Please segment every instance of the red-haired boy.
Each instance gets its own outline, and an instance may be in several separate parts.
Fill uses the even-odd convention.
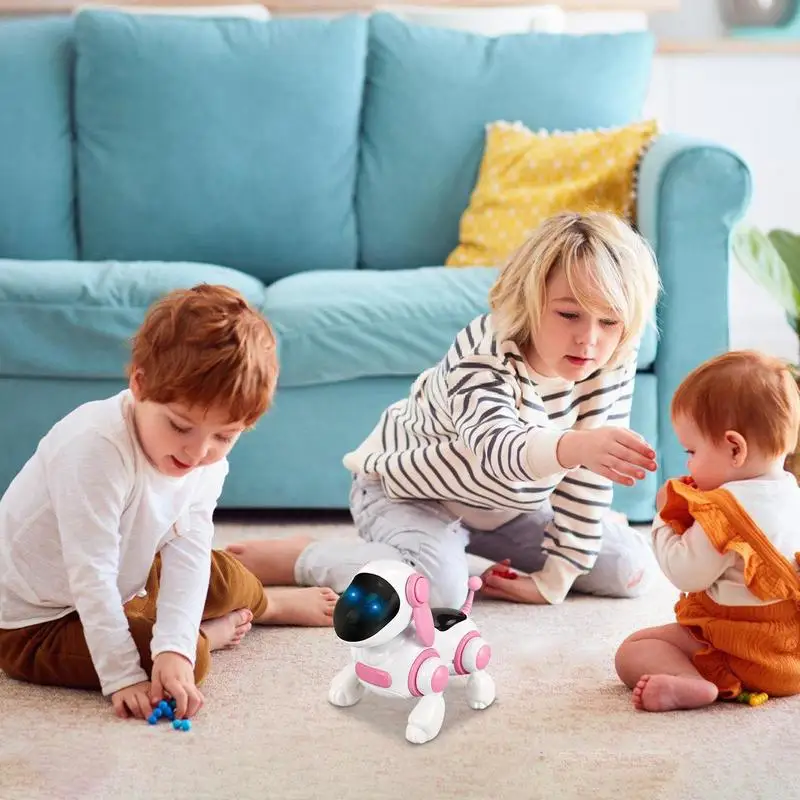
[[[229,554],[212,550],[213,514],[228,471],[227,455],[243,431],[252,426],[271,406],[278,374],[275,340],[269,323],[236,292],[227,287],[202,285],[172,292],[152,306],[133,341],[128,388],[117,395],[80,406],[54,425],[0,499],[0,666],[10,677],[38,684],[102,690],[119,716],[147,717],[165,694],[175,699],[178,718],[194,716],[204,701],[197,687],[209,670],[211,651],[236,645],[252,624],[329,625],[336,596],[330,589],[270,589],[269,597],[258,579]]]

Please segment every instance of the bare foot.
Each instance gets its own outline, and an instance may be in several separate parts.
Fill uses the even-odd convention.
[[[684,675],[680,676],[662,674],[658,675],[643,675],[633,690],[633,704],[639,710],[655,712],[698,708],[712,704],[717,699],[718,689],[714,684],[701,678]]]
[[[263,616],[256,620],[256,624],[303,626],[310,627],[329,626],[333,624],[332,616],[338,595],[329,588],[309,587],[305,588],[293,587],[273,587],[267,592],[268,606]]]
[[[200,630],[206,635],[211,651],[227,648],[232,648],[239,644],[246,634],[251,629],[253,616],[251,611],[245,608],[234,611],[222,617],[201,622]]]
[[[229,545],[225,550],[236,558],[265,585],[287,586],[295,584],[294,567],[300,554],[313,539],[307,537],[290,537],[290,538],[247,541]]]

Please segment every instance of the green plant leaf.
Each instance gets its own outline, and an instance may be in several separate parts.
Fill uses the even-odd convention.
[[[795,288],[796,286],[800,292],[800,236],[789,231],[781,229],[776,229],[771,231],[766,235],[786,266]]]
[[[779,252],[768,236],[761,232],[757,227],[748,225],[739,225],[732,234],[732,252],[736,261],[753,280],[765,289],[787,314],[796,329],[800,316],[800,290],[792,278],[792,273]],[[800,278],[800,259],[797,264],[797,273]]]

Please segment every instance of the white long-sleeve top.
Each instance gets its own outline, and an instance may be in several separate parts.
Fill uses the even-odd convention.
[[[653,521],[652,538],[654,552],[663,572],[673,585],[682,592],[706,592],[717,604],[733,606],[761,605],[765,603],[747,589],[744,579],[744,562],[738,554],[731,552],[722,555],[714,547],[699,523],[695,522],[680,536],[658,515]],[[795,553],[800,552],[800,489],[794,476],[781,469],[760,478],[726,483],[721,488],[728,490],[778,551],[795,566]]]
[[[181,654],[194,664],[199,627],[208,588],[213,527],[212,516],[229,467],[224,460],[179,478],[164,476],[150,464],[139,445],[132,420],[132,398],[127,390],[113,397],[80,406],[52,427],[0,500],[0,628],[14,629],[54,620],[77,610],[104,695],[109,695],[129,685],[147,680],[122,605],[143,591],[155,554],[161,552],[162,567],[157,604],[157,618],[151,645],[152,657],[169,650]]]
[[[517,513],[536,510],[549,499],[555,515],[546,532],[544,550],[547,556],[543,569],[532,576],[544,598],[551,603],[562,602],[576,578],[592,569],[601,547],[600,519],[612,502],[612,482],[582,467],[567,472],[556,456],[559,438],[569,429],[590,429],[608,425],[628,427],[636,369],[636,355],[623,366],[598,370],[579,383],[544,377],[533,371],[514,341],[499,341],[493,329],[491,313],[475,318],[458,336],[441,362],[418,376],[408,396],[389,407],[367,439],[343,461],[352,472],[379,475],[388,496],[394,499],[426,499],[469,507],[478,511],[509,511]]]

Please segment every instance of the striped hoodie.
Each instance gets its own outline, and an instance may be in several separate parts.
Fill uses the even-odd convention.
[[[577,383],[540,376],[529,367],[516,343],[496,339],[490,313],[477,318],[461,331],[440,363],[422,373],[413,383],[409,396],[389,406],[366,441],[343,459],[350,471],[379,475],[388,497],[399,500],[420,499],[456,503],[477,509],[530,513],[549,500],[555,517],[546,530],[543,548],[547,556],[543,569],[532,576],[544,598],[551,603],[562,602],[576,577],[591,571],[601,547],[601,518],[612,502],[612,482],[582,467],[567,471],[559,463],[555,454],[559,439],[566,430],[628,425],[636,370],[636,355],[621,367],[598,370]]]

